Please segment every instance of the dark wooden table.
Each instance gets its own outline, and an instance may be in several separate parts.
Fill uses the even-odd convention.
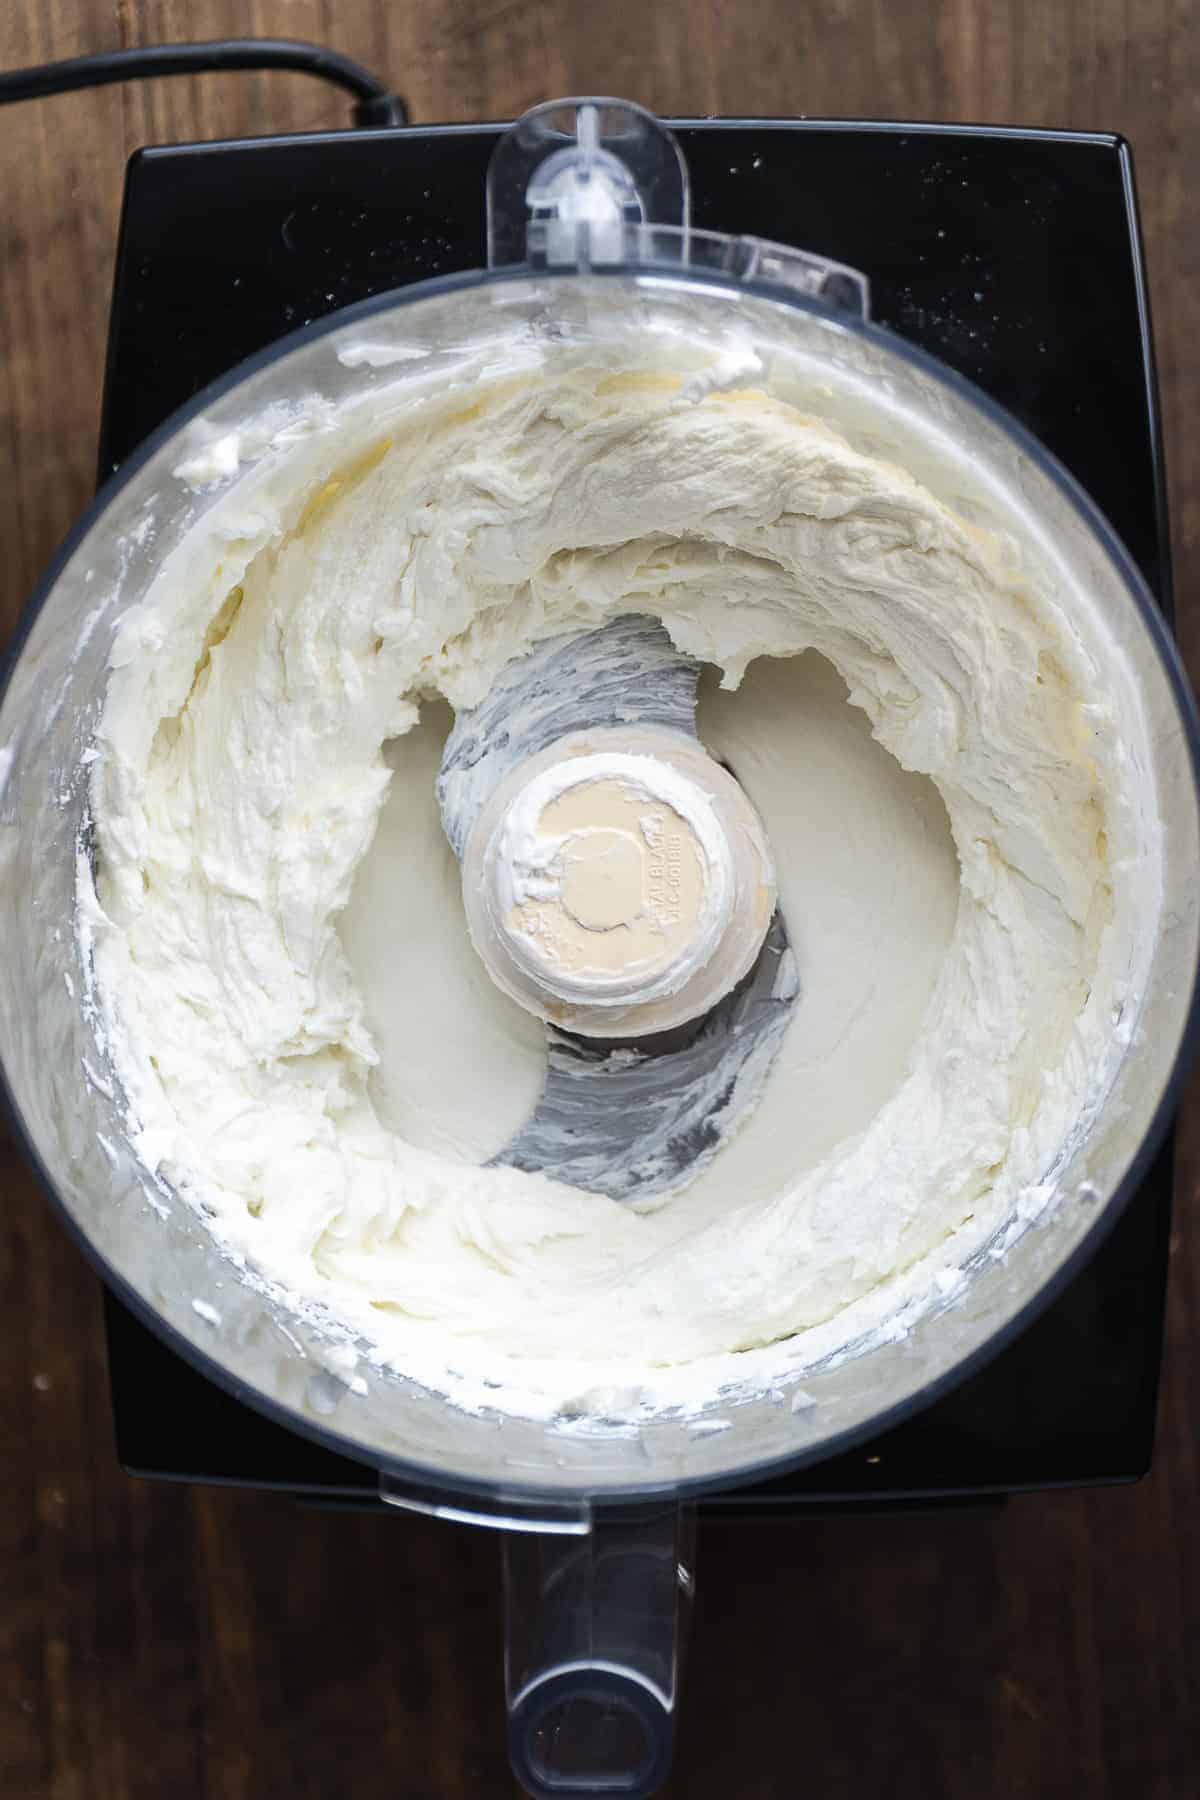
[[[265,1496],[133,1484],[114,1465],[98,1287],[54,1223],[11,1143],[0,1144],[0,1800],[479,1799],[513,1792],[503,1752],[496,1547],[490,1536],[416,1520],[323,1516]],[[672,1795],[690,1800],[875,1800],[1186,1800],[1200,1791],[1200,1417],[1194,1379],[1200,1344],[1196,1191],[1200,1089],[1185,1108],[1157,1466],[1138,1488],[1022,1498],[996,1514],[714,1527],[702,1533],[700,1593]],[[390,74],[421,121],[507,117],[556,92],[624,93],[662,112],[996,120],[1123,131],[1137,151],[1167,422],[1181,633],[1194,673],[1200,661],[1200,245],[1194,203],[1200,176],[1200,45],[1197,0],[919,0],[709,1],[491,0],[6,0],[0,11],[0,67],[143,42],[255,32],[323,39]],[[111,260],[124,157],[141,143],[336,126],[347,118],[340,96],[301,76],[242,75],[127,86],[0,111],[2,429],[0,635],[10,629],[38,572],[91,491]]]

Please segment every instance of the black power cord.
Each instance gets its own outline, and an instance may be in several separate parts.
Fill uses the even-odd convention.
[[[407,123],[407,110],[402,99],[365,68],[348,57],[313,43],[286,39],[248,38],[138,47],[76,58],[19,70],[0,72],[0,105],[132,79],[222,71],[283,69],[306,73],[337,84],[356,96],[353,120],[357,127],[395,127]]]

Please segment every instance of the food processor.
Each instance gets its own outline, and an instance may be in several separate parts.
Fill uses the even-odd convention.
[[[11,923],[1,967],[0,1054],[18,1122],[59,1206],[122,1300],[231,1395],[379,1474],[386,1504],[506,1528],[507,1680],[514,1767],[531,1793],[653,1792],[668,1767],[677,1655],[691,1587],[690,1506],[696,1497],[825,1460],[901,1418],[1003,1345],[1095,1249],[1145,1172],[1167,1123],[1190,1032],[1197,956],[1195,735],[1186,684],[1142,576],[1109,525],[1041,444],[951,370],[869,322],[869,275],[829,258],[694,227],[687,173],[677,137],[637,108],[596,99],[536,109],[494,145],[487,186],[489,269],[383,294],[303,328],[204,393],[128,459],[64,551],[27,618],[0,708],[0,867]],[[77,859],[90,853],[85,756],[102,702],[107,651],[120,618],[219,487],[198,493],[175,474],[188,456],[239,435],[269,408],[314,392],[340,403],[387,391],[407,373],[453,366],[464,344],[525,332],[601,342],[633,321],[655,330],[681,319],[718,347],[751,342],[789,393],[815,395],[848,437],[896,458],[962,509],[1012,535],[1087,616],[1144,729],[1129,745],[1157,802],[1161,919],[1104,1111],[1052,1172],[1053,1203],[975,1261],[965,1287],[881,1341],[807,1370],[797,1385],[715,1405],[707,1416],[563,1433],[526,1419],[458,1410],[397,1376],[339,1368],[318,1331],[238,1279],[195,1214],[155,1186],[126,1148],[120,1103],[84,1007],[89,974],[72,926]]]

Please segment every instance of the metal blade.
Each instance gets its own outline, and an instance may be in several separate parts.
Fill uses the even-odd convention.
[[[680,1185],[711,1161],[734,1122],[755,1097],[777,1051],[798,994],[798,976],[781,914],[777,909],[757,961],[742,983],[699,1021],[659,1038],[644,1038],[622,1045],[571,1036],[549,1028],[549,1052],[546,1082],[533,1115],[493,1162],[535,1172],[620,1200],[642,1200]]]
[[[777,910],[750,974],[702,1018],[671,1032],[621,1043],[580,1037],[549,1027],[546,1083],[532,1116],[492,1163],[547,1174],[578,1187],[624,1201],[641,1201],[680,1185],[708,1164],[735,1123],[755,1100],[781,1041],[800,989],[783,915]],[[653,725],[696,736],[695,713],[699,665],[676,650],[663,626],[643,616],[625,616],[596,631],[552,639],[504,667],[482,704],[458,716],[446,743],[436,789],[446,835],[460,860],[475,819],[500,781],[516,766],[566,735],[588,729]]]
[[[699,665],[676,650],[663,626],[653,619],[630,614],[600,629],[551,639],[504,667],[484,700],[474,709],[459,714],[446,742],[437,783],[437,800],[448,840],[460,861],[473,823],[492,792],[514,767],[563,737],[582,730],[627,725],[664,727],[695,737],[695,712]]]

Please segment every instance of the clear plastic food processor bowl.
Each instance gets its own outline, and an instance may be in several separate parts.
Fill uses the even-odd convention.
[[[0,1059],[18,1129],[61,1215],[123,1301],[201,1371],[265,1414],[379,1470],[380,1492],[392,1505],[506,1528],[507,1676],[514,1765],[531,1793],[652,1793],[669,1761],[678,1639],[691,1581],[686,1500],[705,1487],[750,1481],[831,1454],[916,1408],[1000,1347],[1058,1290],[1114,1222],[1167,1126],[1190,1032],[1197,961],[1200,852],[1193,715],[1185,679],[1155,606],[1128,554],[1081,490],[1036,442],[965,381],[867,321],[867,281],[858,273],[780,246],[689,230],[686,171],[674,140],[648,114],[613,101],[539,107],[500,142],[488,182],[490,269],[383,295],[296,333],[216,385],[154,435],[108,484],[66,544],[26,613],[0,697]],[[1057,1199],[1001,1256],[980,1256],[964,1289],[893,1339],[803,1373],[804,1406],[783,1390],[722,1398],[719,1430],[668,1416],[586,1433],[492,1412],[468,1413],[398,1375],[376,1370],[352,1387],[335,1376],[320,1329],[238,1275],[189,1206],[159,1190],[128,1148],[119,1098],[83,1003],[90,978],[75,927],[76,861],[91,854],[86,755],[103,702],[108,654],[119,623],[196,520],[266,458],[287,457],[286,432],[248,429],[314,400],[395,410],[409,390],[494,344],[497,363],[551,341],[609,343],[632,333],[675,333],[725,355],[755,354],[760,384],[833,422],[854,444],[894,458],[958,510],[1007,534],[1067,609],[1106,670],[1145,802],[1146,933],[1125,1051],[1114,1050],[1111,1092],[1092,1127],[1051,1172]],[[199,493],[176,473],[189,456],[235,445],[226,476]]]

